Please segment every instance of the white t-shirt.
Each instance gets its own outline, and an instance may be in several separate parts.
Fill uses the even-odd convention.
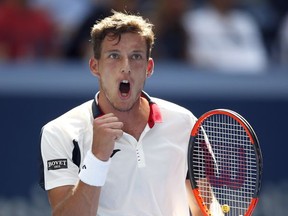
[[[143,96],[146,97],[150,104],[150,116],[147,124],[138,141],[133,137],[126,133],[115,143],[114,153],[111,159],[111,165],[109,169],[107,179],[104,186],[102,187],[97,215],[110,216],[183,216],[189,216],[189,211],[185,183],[187,172],[187,152],[190,133],[196,119],[188,110],[175,104],[159,99],[151,98],[143,92]],[[47,190],[57,187],[67,185],[75,185],[79,180],[78,173],[86,153],[91,148],[92,138],[92,124],[93,118],[92,103],[96,104],[93,100],[85,103],[75,108],[58,118],[50,122],[43,127],[41,141],[41,149],[43,164],[43,187]],[[77,144],[79,147],[81,157],[79,168],[75,163],[75,155],[77,155]],[[94,115],[96,117],[100,114],[98,106],[95,106]]]
[[[196,10],[191,10],[185,14],[183,22],[189,36],[189,45],[188,52],[191,58],[191,62],[197,67],[213,69],[231,73],[239,72],[246,73],[244,72],[255,73],[260,72],[267,67],[267,54],[262,39],[259,28],[254,20],[246,13],[239,10],[232,10],[225,15],[222,14],[212,7],[207,6]]]

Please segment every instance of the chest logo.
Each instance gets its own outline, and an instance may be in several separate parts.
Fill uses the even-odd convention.
[[[118,149],[114,149],[110,157],[111,158],[118,152],[122,150]]]

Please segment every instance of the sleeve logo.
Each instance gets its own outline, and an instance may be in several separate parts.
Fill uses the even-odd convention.
[[[56,160],[51,160],[47,161],[47,164],[48,170],[55,170],[68,168],[67,159],[54,159]]]

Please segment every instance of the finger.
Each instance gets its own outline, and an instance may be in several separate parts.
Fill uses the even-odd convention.
[[[94,120],[95,123],[103,124],[104,123],[114,122],[118,122],[119,120],[117,117],[112,114],[113,115],[106,116],[102,116],[95,119]]]
[[[120,139],[123,135],[123,131],[119,129],[118,130],[116,129],[112,132],[114,132],[114,140],[116,140]]]
[[[123,123],[121,122],[107,122],[109,123],[105,123],[101,126],[108,128],[113,129],[121,129],[123,127]]]
[[[105,119],[113,117],[116,117],[114,113],[107,113],[109,114],[105,114],[95,118],[96,119]]]

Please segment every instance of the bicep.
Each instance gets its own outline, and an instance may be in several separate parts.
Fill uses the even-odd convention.
[[[97,212],[101,187],[97,187],[88,185],[79,180],[76,186],[70,185],[63,186],[54,188],[48,191],[48,198],[52,209],[53,215],[67,215],[71,216],[86,215],[96,215]]]
[[[58,187],[48,190],[48,198],[50,205],[52,209],[52,211],[55,210],[58,205],[65,201],[66,198],[69,197],[70,193],[71,195],[74,187],[73,185],[65,185],[67,186],[62,186]]]

